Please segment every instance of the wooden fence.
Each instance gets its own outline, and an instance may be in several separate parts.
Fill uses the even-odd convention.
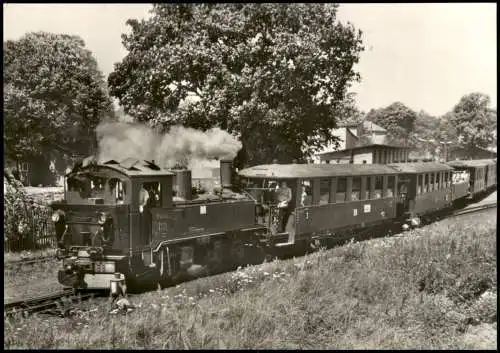
[[[14,236],[4,237],[4,252],[17,252],[25,250],[38,250],[50,248],[55,248],[57,245],[57,238],[56,240],[54,225],[51,219],[52,211],[49,207],[44,206],[31,209],[25,209],[21,218],[26,222],[25,226],[27,230],[24,234],[18,234]]]

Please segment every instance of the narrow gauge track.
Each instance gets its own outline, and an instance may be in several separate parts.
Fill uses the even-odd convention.
[[[449,217],[452,217],[466,214],[480,212],[480,211],[488,209],[497,207],[497,202],[492,202],[494,203],[490,203],[461,209],[456,211],[452,213]]]
[[[36,312],[41,312],[46,311],[64,303],[65,302],[73,302],[77,300],[83,301],[92,297],[96,296],[96,293],[77,293],[72,289],[66,289],[59,292],[41,296],[26,298],[22,300],[15,301],[4,304],[4,317],[13,315],[19,313],[26,314]]]
[[[7,262],[4,263],[4,268],[10,268],[18,266],[40,264],[38,263],[47,262],[56,259],[55,255],[48,255],[50,256],[45,256],[36,258],[23,260],[19,260]]]

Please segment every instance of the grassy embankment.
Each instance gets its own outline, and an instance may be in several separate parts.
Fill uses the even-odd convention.
[[[176,287],[131,298],[137,309],[125,316],[108,316],[108,305],[98,301],[81,304],[87,311],[80,317],[66,319],[20,318],[5,321],[5,348],[188,348],[287,348],[354,349],[358,348],[401,349],[415,348],[442,349],[496,348],[496,209],[488,212],[450,219],[407,233],[405,237],[378,239],[344,246],[295,259],[248,267],[235,272],[189,282]]]

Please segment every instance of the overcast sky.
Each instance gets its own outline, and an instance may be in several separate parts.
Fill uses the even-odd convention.
[[[353,86],[352,90],[358,93],[358,104],[363,111],[386,106],[396,101],[400,101],[417,111],[421,109],[435,115],[443,114],[452,108],[464,94],[478,91],[488,94],[492,101],[492,106],[497,107],[496,3],[474,4],[457,3],[439,4],[341,4],[338,17],[343,22],[349,21],[362,30],[366,48],[356,69],[361,73],[362,82]],[[137,4],[4,4],[4,39],[17,39],[27,32],[40,30],[57,33],[77,34],[83,38],[88,48],[92,51],[105,75],[112,71],[114,63],[120,61],[126,52],[121,43],[121,34],[127,31],[126,20],[130,18],[144,18],[152,5]]]

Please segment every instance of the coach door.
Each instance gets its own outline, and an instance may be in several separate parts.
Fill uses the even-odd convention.
[[[408,175],[404,175],[398,177],[397,189],[396,206],[397,217],[402,217],[409,212],[409,209],[411,193],[410,192],[412,184],[412,179],[420,180],[418,178],[423,176],[421,175],[416,175],[412,178]],[[414,182],[413,185],[418,184]]]

